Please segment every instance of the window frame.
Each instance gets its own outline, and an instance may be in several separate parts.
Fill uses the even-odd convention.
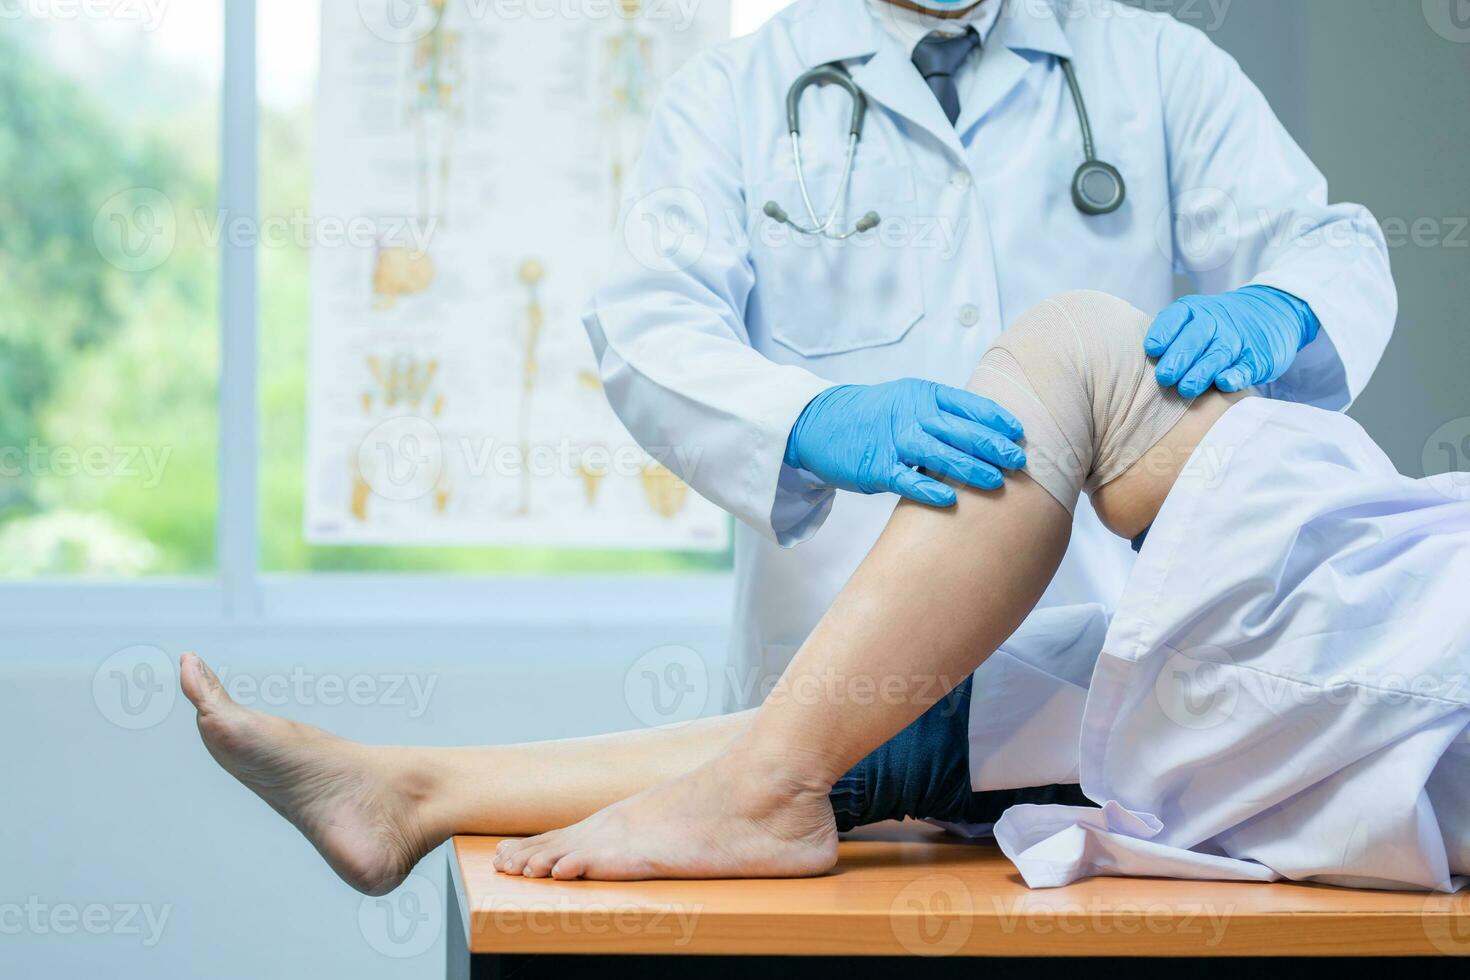
[[[0,616],[13,623],[179,622],[364,623],[574,625],[597,627],[623,622],[703,626],[728,620],[733,592],[732,572],[697,572],[689,574],[450,576],[428,573],[264,573],[261,566],[259,466],[259,279],[257,245],[223,236],[219,244],[219,325],[216,565],[213,576],[140,578],[112,581],[69,579],[0,582]],[[257,0],[224,0],[218,204],[221,213],[253,222],[258,221],[260,112],[257,85]]]

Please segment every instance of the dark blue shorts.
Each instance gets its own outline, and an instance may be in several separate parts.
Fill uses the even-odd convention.
[[[969,748],[969,720],[972,677],[942,699],[898,735],[869,755],[834,785],[830,796],[839,831],[871,823],[902,818],[933,819],[949,822],[985,824],[995,822],[1008,807],[1021,803],[1057,803],[1092,806],[1076,785],[1054,785],[978,793],[971,790]]]

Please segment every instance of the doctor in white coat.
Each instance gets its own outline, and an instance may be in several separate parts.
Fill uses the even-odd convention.
[[[876,539],[901,495],[944,507],[954,495],[916,468],[992,488],[1024,461],[1005,409],[955,391],[1006,323],[1047,296],[1069,289],[1100,289],[1160,315],[1147,342],[1163,382],[1186,393],[1257,386],[1266,396],[1340,410],[1352,403],[1375,369],[1392,331],[1398,306],[1384,240],[1372,215],[1357,205],[1329,205],[1326,183],[1234,61],[1192,26],[1104,0],[798,0],[756,32],[701,54],[666,83],[627,202],[611,270],[584,319],[611,403],[639,443],[736,518],[737,605],[726,700],[730,709],[758,702]],[[1126,545],[1106,533],[1084,501],[1068,555],[1042,604],[1115,603],[1134,557]],[[809,86],[798,100],[803,198],[787,116],[787,92],[805,71],[839,64],[865,97],[866,113],[846,181],[853,101],[840,83]],[[1085,160],[1107,161],[1122,176],[1124,200],[1086,209],[1074,196],[1074,177]],[[1200,294],[1175,303],[1175,273],[1188,274]],[[1083,106],[1096,146],[1086,153]]]

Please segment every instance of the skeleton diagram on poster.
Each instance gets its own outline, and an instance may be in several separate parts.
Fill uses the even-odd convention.
[[[729,520],[632,439],[608,406],[579,317],[602,270],[629,174],[637,160],[660,81],[697,51],[727,36],[729,3],[676,4],[665,0],[621,0],[550,7],[556,16],[534,16],[537,4],[497,5],[475,0],[430,0],[409,6],[324,0],[313,201],[317,223],[333,217],[371,232],[316,246],[312,256],[306,536],[312,543],[474,544],[718,550],[728,544]]]

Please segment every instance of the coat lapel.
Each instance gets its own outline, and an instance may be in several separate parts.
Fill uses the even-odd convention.
[[[792,27],[796,33],[803,61],[808,68],[834,62],[844,63],[875,109],[881,107],[931,134],[960,158],[964,153],[956,132],[934,95],[899,44],[875,22],[865,0],[810,0],[793,14]]]
[[[984,46],[975,84],[963,99],[957,130],[963,134],[979,123],[1018,86],[1040,53],[1070,59],[1072,51],[1052,4],[1043,0],[1021,0],[1021,2],[1008,2]]]

